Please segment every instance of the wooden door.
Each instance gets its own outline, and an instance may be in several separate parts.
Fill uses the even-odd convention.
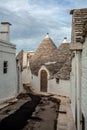
[[[40,90],[43,92],[47,92],[47,72],[44,70],[41,71],[40,86]]]

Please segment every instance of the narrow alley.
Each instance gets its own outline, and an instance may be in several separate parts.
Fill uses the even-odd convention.
[[[59,97],[55,95],[49,94],[43,93],[45,94],[37,94],[29,93],[27,94],[22,94],[17,97],[18,100],[14,103],[10,103],[7,107],[4,107],[4,108],[0,110],[0,130],[7,130],[5,129],[14,130],[49,130],[47,129],[54,130],[75,130],[74,123],[72,119],[73,118],[69,116],[73,114],[70,113],[70,110],[69,105],[66,109],[66,104],[69,103],[69,100],[64,97]],[[66,114],[68,114],[69,112],[69,115]]]

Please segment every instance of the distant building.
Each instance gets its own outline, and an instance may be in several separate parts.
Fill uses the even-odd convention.
[[[76,9],[71,11],[72,17],[72,34],[71,47],[70,47],[73,52],[72,63],[71,81],[71,89],[72,94],[71,101],[73,114],[77,129],[78,130],[87,130],[87,8],[85,9]]]
[[[0,103],[12,98],[16,97],[20,90],[19,91],[20,87],[18,83],[18,76],[17,71],[18,71],[17,69],[18,67],[16,63],[16,45],[10,43],[9,40],[10,40],[9,37],[10,26],[11,24],[7,22],[3,22],[1,23],[2,25],[2,32],[0,34]]]
[[[39,46],[35,52],[34,55],[29,58],[29,60],[25,58],[24,57],[23,61],[28,61],[28,62],[24,62],[26,63],[26,71],[28,70],[28,75],[26,72],[26,75],[23,73],[22,72],[24,78],[25,76],[27,80],[28,78],[28,82],[32,87],[34,89],[37,91],[47,92],[56,94],[64,96],[70,96],[70,81],[71,63],[71,52],[69,48],[70,44],[65,42],[61,44],[57,49],[56,45],[53,42],[51,38],[47,34],[45,38],[44,38]],[[24,67],[23,69],[23,72],[25,71]],[[26,80],[25,83],[27,83]],[[29,62],[29,64],[27,63]],[[25,53],[26,55],[26,52]]]
[[[22,84],[29,84],[31,79],[31,75],[30,66],[30,59],[34,54],[34,52],[32,51],[25,51],[21,50],[16,57],[16,59],[20,62],[21,66],[22,78]]]

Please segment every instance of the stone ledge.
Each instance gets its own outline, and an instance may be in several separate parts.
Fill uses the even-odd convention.
[[[73,51],[78,50],[82,50],[83,49],[83,45],[80,43],[74,43],[76,44],[71,43],[70,46],[70,50]]]

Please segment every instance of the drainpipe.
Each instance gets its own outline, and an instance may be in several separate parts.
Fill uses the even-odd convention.
[[[76,115],[77,119],[77,130],[81,130],[81,122],[80,124],[81,118],[81,75],[80,70],[81,66],[80,68],[81,62],[80,64],[81,60],[81,52],[80,51],[76,51],[75,58],[76,56],[76,79],[77,77],[76,86],[76,93],[77,107],[77,117]]]
[[[77,124],[77,78],[76,69],[77,71],[76,64],[76,50],[75,53],[75,98],[74,96],[75,100],[75,124]]]

